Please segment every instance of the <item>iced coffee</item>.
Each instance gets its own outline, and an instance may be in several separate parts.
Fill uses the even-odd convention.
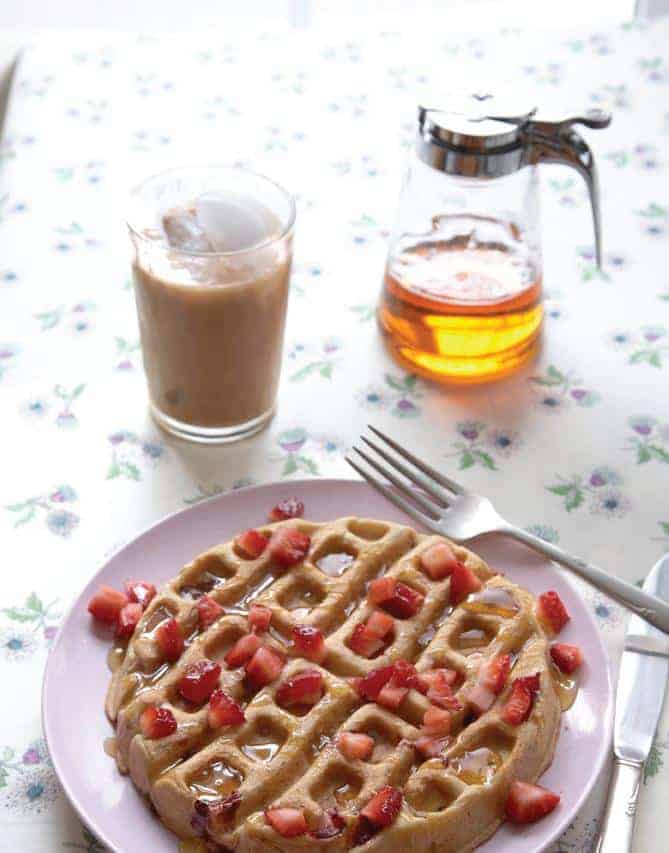
[[[292,199],[280,188],[264,178],[239,169],[222,169],[176,171],[150,179],[135,192],[134,215],[129,224],[134,249],[133,276],[143,355],[152,412],[162,427],[182,437],[202,441],[228,441],[247,436],[262,428],[272,416],[279,381],[290,272],[294,210]]]

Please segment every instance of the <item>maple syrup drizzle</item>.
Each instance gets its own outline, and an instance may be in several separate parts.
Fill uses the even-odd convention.
[[[355,560],[355,556],[347,552],[327,553],[316,561],[316,566],[327,575],[331,577],[339,577],[346,571]]]
[[[492,638],[484,629],[478,628],[470,628],[457,635],[454,644],[455,648],[466,654],[485,647],[491,642]]]
[[[451,760],[449,765],[457,776],[465,783],[471,785],[484,785],[490,783],[503,762],[502,755],[486,747],[479,747]]]
[[[234,792],[240,785],[243,778],[240,772],[223,761],[217,761],[201,769],[196,775],[190,777],[188,784],[190,789],[199,799],[210,800],[225,797]]]
[[[107,657],[107,663],[109,670],[113,673],[117,672],[121,666],[126,653],[126,646],[117,645],[112,647],[109,651]]]
[[[466,601],[462,603],[462,608],[470,612],[494,615],[502,617],[513,617],[519,610],[519,606],[514,597],[507,590],[497,587],[486,587],[481,591],[470,596]]]
[[[563,712],[571,708],[576,699],[578,691],[578,682],[576,678],[561,672],[556,666],[551,665],[549,670],[558,699],[560,707]]]

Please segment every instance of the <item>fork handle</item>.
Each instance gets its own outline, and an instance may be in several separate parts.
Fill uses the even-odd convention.
[[[614,576],[580,558],[572,556],[560,548],[537,537],[520,528],[510,525],[506,525],[499,529],[499,532],[523,543],[568,569],[603,592],[611,598],[636,614],[645,621],[666,634],[669,634],[669,604]]]

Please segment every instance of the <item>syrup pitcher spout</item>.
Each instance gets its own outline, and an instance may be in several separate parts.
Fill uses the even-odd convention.
[[[522,131],[525,144],[526,164],[559,163],[573,167],[584,179],[588,189],[593,221],[597,265],[601,270],[602,262],[602,244],[600,200],[598,177],[593,154],[585,140],[573,129],[573,125],[579,124],[596,129],[606,128],[611,123],[611,116],[608,112],[598,109],[588,110],[584,116],[570,117],[560,121],[544,121],[534,116],[522,126]]]

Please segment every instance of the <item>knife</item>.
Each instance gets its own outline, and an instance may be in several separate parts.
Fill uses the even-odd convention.
[[[631,851],[637,804],[645,763],[648,757],[662,708],[669,671],[669,644],[666,636],[636,616],[632,616],[629,623],[624,652],[622,656],[617,692],[614,737],[614,762],[607,804],[596,853],[624,853]],[[653,567],[643,586],[644,590],[669,602],[669,553]]]

